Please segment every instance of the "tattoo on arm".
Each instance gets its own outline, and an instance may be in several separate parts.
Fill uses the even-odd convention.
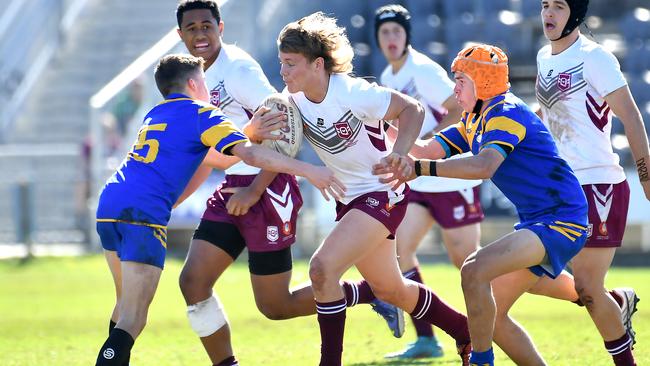
[[[640,181],[640,182],[644,182],[650,180],[648,168],[645,156],[644,158],[641,158],[636,161],[636,165]]]

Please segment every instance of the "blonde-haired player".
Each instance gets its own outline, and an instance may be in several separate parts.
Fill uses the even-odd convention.
[[[338,26],[335,20],[318,12],[286,25],[277,38],[282,77],[304,119],[304,136],[312,145],[321,159],[347,187],[346,195],[337,202],[337,224],[312,257],[309,271],[317,307],[321,336],[321,366],[338,366],[341,362],[346,306],[356,303],[366,303],[375,299],[374,295],[407,311],[413,315],[436,325],[451,335],[460,347],[465,364],[469,348],[466,318],[443,302],[429,289],[422,285],[402,277],[395,254],[394,234],[405,213],[408,200],[408,186],[402,185],[395,190],[372,175],[372,165],[387,157],[397,166],[409,170],[406,155],[412,146],[420,131],[424,113],[422,106],[413,98],[348,75],[352,70],[353,51],[343,29]],[[393,147],[387,144],[383,130],[383,120],[399,119],[403,124]],[[367,282],[363,281],[355,286],[345,286],[342,292],[339,281],[343,273],[354,264]]]

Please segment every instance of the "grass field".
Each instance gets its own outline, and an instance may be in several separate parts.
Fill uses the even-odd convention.
[[[106,266],[101,255],[79,258],[37,259],[26,264],[13,260],[0,262],[0,366],[26,365],[93,365],[98,348],[107,336],[108,318],[114,301],[112,283]],[[217,289],[229,315],[233,332],[235,351],[242,365],[317,365],[319,352],[319,335],[315,316],[277,322],[268,320],[255,309],[246,265],[238,262],[220,280]],[[602,342],[584,309],[571,304],[526,294],[513,310],[514,316],[527,328],[550,365],[611,365],[611,360],[602,346]],[[201,346],[190,329],[185,316],[185,307],[176,283],[182,262],[173,259],[168,262],[150,312],[148,325],[136,343],[132,359],[132,365],[210,365]],[[395,340],[388,332],[382,320],[364,304],[348,311],[344,356],[345,366],[382,365],[458,365],[452,339],[442,332],[437,333],[447,352],[443,359],[425,359],[407,363],[384,361],[382,355],[400,348],[415,336],[410,324],[403,339]],[[638,365],[650,365],[650,269],[613,269],[608,276],[608,286],[633,286],[643,300],[634,320],[638,343],[635,353]],[[464,309],[457,270],[448,265],[427,265],[423,270],[426,282],[458,309]],[[307,280],[306,263],[298,263],[293,271],[296,284]],[[501,353],[497,351],[497,362],[501,365],[513,364]],[[359,277],[354,271],[348,277]]]

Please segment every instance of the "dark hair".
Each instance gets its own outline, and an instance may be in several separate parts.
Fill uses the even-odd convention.
[[[218,5],[215,0],[184,0],[177,5],[176,14],[177,22],[180,29],[184,12],[191,10],[202,9],[209,9],[218,24],[221,20],[220,13]]]
[[[162,57],[154,69],[154,75],[157,87],[164,98],[175,92],[184,92],[187,80],[195,76],[202,71],[204,62],[203,58],[193,56],[186,54],[171,54]]]
[[[374,30],[375,40],[379,46],[378,35],[379,28],[382,24],[388,22],[395,22],[399,24],[404,28],[406,35],[406,46],[410,45],[410,40],[411,26],[410,21],[411,17],[409,11],[401,5],[395,4],[390,4],[378,8],[375,13]]]

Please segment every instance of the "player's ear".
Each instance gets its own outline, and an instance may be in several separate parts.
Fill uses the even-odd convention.
[[[223,36],[224,26],[224,22],[222,21],[220,21],[218,25],[219,36]]]
[[[182,36],[182,30],[179,28],[175,29],[177,30],[177,33],[181,39],[181,41],[183,37]]]

